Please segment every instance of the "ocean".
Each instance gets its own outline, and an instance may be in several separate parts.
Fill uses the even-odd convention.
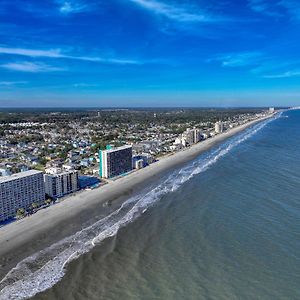
[[[69,299],[149,300],[160,299],[169,300],[198,299],[300,299],[300,110],[291,110],[282,113],[270,120],[264,121],[218,145],[189,163],[168,173],[156,183],[152,183],[143,193],[129,199],[113,214],[69,238],[22,262],[4,279],[5,286],[0,294],[0,299],[23,299],[29,296],[36,300]]]

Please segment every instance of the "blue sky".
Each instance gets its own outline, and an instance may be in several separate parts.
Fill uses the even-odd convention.
[[[25,0],[0,0],[0,107],[57,106],[88,106],[95,107],[130,106],[255,106],[300,105],[300,0],[294,0],[180,0]]]

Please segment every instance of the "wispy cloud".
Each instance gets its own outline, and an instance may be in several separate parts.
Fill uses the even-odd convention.
[[[76,83],[72,85],[73,87],[78,88],[92,87],[96,87],[100,85],[99,84],[85,83]]]
[[[299,0],[281,0],[279,3],[279,5],[286,9],[291,16],[293,20],[300,21],[300,4]]]
[[[59,8],[60,13],[65,14],[70,14],[79,13],[87,11],[88,11],[92,8],[87,3],[80,1],[76,1],[72,0],[70,1],[57,1]]]
[[[135,60],[116,58],[108,58],[89,56],[79,56],[66,54],[60,49],[54,49],[44,50],[34,49],[14,48],[4,47],[0,47],[0,54],[13,55],[23,56],[30,57],[35,57],[56,58],[69,59],[87,61],[103,63],[114,64],[140,64],[141,62]]]
[[[300,75],[300,69],[285,71],[289,68],[299,66],[300,60],[288,60],[284,61],[283,59],[273,58],[267,57],[264,53],[260,52],[242,52],[238,53],[226,54],[220,55],[208,60],[208,62],[219,62],[222,67],[247,67],[247,70],[249,73],[261,78],[267,78],[269,79],[299,77]]]
[[[249,8],[255,12],[268,16],[273,17],[282,17],[283,15],[281,11],[280,13],[280,8],[278,7],[278,3],[272,3],[268,0],[249,0],[248,3]]]
[[[298,77],[300,76],[300,70],[296,70],[292,71],[287,71],[282,73],[276,74],[265,75],[261,76],[264,78],[275,79],[285,78]]]
[[[24,61],[26,62],[13,63],[9,63],[0,65],[0,67],[11,71],[27,72],[32,73],[52,72],[55,71],[64,71],[62,70],[64,69],[55,67],[42,63],[36,63],[28,62]]]
[[[25,81],[0,81],[0,86],[9,87],[19,85],[23,85],[29,82]]]
[[[279,0],[271,2],[272,1],[266,0],[248,0],[248,5],[253,11],[266,15],[266,16],[279,17],[289,16],[292,20],[296,21],[300,21],[300,4],[299,0]]]
[[[62,57],[62,55],[59,49],[42,50],[28,49],[18,48],[0,47],[0,54],[5,54],[18,55],[32,57],[44,57],[57,58]]]
[[[239,67],[250,66],[259,63],[263,58],[263,54],[260,52],[242,52],[238,53],[234,53],[224,54],[218,55],[208,60],[207,62],[218,62],[224,67]]]
[[[299,76],[300,64],[300,60],[296,59],[286,59],[286,60],[282,58],[270,58],[263,61],[257,66],[253,67],[250,71],[253,75],[258,76],[262,78],[288,78],[295,77]]]
[[[199,8],[184,6],[180,6],[168,4],[161,1],[151,0],[127,0],[133,3],[156,14],[160,15],[172,20],[180,22],[210,22],[215,19],[200,11],[199,12]]]

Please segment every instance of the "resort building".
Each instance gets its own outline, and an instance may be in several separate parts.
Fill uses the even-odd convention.
[[[0,179],[0,221],[4,221],[10,218],[15,217],[17,211],[21,208],[26,209],[30,208],[33,203],[40,204],[45,201],[45,192],[43,176],[43,172],[32,170],[28,170],[30,171],[23,172],[8,176],[2,177]]]
[[[99,152],[99,173],[100,177],[105,178],[110,178],[118,176],[126,173],[132,170],[132,145],[125,145],[125,146],[114,148],[110,148]]]
[[[223,132],[224,130],[223,122],[219,121],[215,123],[215,132],[218,134]]]
[[[275,108],[274,107],[270,107],[269,110],[270,115],[271,114],[275,112]]]
[[[195,128],[191,129],[189,128],[181,134],[177,139],[176,137],[174,144],[172,144],[176,147],[173,149],[180,149],[181,144],[184,147],[190,146],[197,143],[201,140],[201,134],[199,129]]]
[[[54,198],[59,198],[71,193],[76,192],[79,188],[78,175],[78,171],[74,170],[68,171],[62,171],[58,170],[55,172],[53,172],[53,168],[52,170],[48,170],[48,174],[44,174],[45,188],[45,193],[50,197],[56,199]]]
[[[193,143],[195,144],[199,142],[200,142],[201,138],[201,133],[199,129],[195,128],[192,129],[193,137]]]

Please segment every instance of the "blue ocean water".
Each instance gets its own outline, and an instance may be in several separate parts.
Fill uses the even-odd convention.
[[[90,241],[89,247],[79,250],[75,236],[69,241],[68,252],[75,244],[77,253],[83,254],[66,266],[64,273],[58,273],[54,263],[46,267],[47,272],[27,274],[30,280],[18,281],[5,291],[11,295],[21,286],[23,295],[33,295],[57,282],[52,288],[36,295],[33,299],[129,299],[264,299],[300,299],[300,115],[300,111],[294,110],[285,112],[275,119],[261,123],[220,145],[178,170],[174,170],[158,184],[149,188],[143,195],[131,199],[116,213],[78,236],[79,240]],[[64,260],[56,259],[56,264],[62,269],[59,263]],[[36,292],[29,293],[30,288]]]

